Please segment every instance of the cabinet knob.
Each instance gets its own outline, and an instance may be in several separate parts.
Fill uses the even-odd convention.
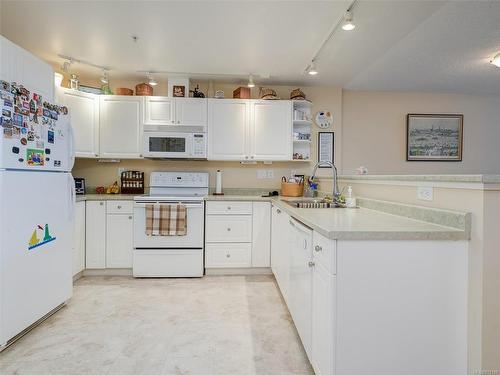
[[[230,210],[231,210],[231,206],[227,206],[227,209]]]
[[[177,123],[180,124],[180,120],[178,120]]]
[[[132,216],[127,217],[131,220],[132,218]]]
[[[322,251],[322,247],[318,245],[315,246],[315,251],[318,252]]]
[[[230,254],[226,254],[226,257],[229,258],[232,256]]]
[[[104,202],[100,202],[100,206],[103,206],[104,204]]]
[[[98,157],[98,154],[97,153],[93,154],[97,157]]]
[[[254,159],[254,156],[252,154],[251,159]]]
[[[120,209],[123,207],[119,205],[118,204],[117,208]]]
[[[279,214],[282,212],[280,211],[282,210],[278,209],[275,211]]]
[[[246,156],[245,155],[245,159],[248,159],[250,157]]]
[[[231,228],[229,227],[228,226],[227,231],[231,231]]]
[[[310,266],[311,268],[315,266],[315,262],[311,261],[309,261],[308,264],[309,268]]]
[[[173,120],[170,122],[175,123],[175,121]]]

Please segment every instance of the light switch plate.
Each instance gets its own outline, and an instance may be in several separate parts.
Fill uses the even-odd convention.
[[[433,201],[433,187],[417,187],[417,199],[422,200],[429,201]]]
[[[267,178],[269,179],[273,179],[274,177],[274,170],[270,169],[268,170],[267,171]]]
[[[257,179],[266,179],[267,177],[267,170],[263,169],[257,169]]]

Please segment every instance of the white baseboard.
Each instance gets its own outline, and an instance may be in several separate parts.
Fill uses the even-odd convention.
[[[210,276],[211,275],[272,275],[272,269],[267,267],[263,267],[261,268],[206,268],[205,273]]]
[[[83,276],[132,276],[132,269],[130,268],[125,268],[123,269],[85,269],[83,272]]]

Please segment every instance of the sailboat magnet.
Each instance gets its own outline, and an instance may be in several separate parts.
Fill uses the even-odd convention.
[[[43,227],[39,225],[35,228],[29,242],[28,250],[32,250],[43,245],[55,240],[57,238],[52,236],[51,237],[48,224],[44,224],[46,225]],[[41,241],[38,237],[38,231],[41,231],[43,234],[43,238]]]

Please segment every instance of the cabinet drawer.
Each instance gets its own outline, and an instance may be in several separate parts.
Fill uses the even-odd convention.
[[[228,268],[251,267],[251,243],[212,243],[206,245],[206,268]]]
[[[133,212],[133,201],[123,201],[119,200],[113,201],[115,200],[111,201],[107,201],[106,203],[107,211],[108,214],[132,214]]]
[[[336,274],[336,241],[327,238],[316,232],[313,232],[313,254],[315,262],[321,263],[330,274]]]
[[[206,219],[206,242],[252,242],[252,215],[209,215]]]
[[[208,201],[206,209],[208,215],[217,214],[227,214],[236,215],[245,214],[252,215],[252,202],[227,201]]]

